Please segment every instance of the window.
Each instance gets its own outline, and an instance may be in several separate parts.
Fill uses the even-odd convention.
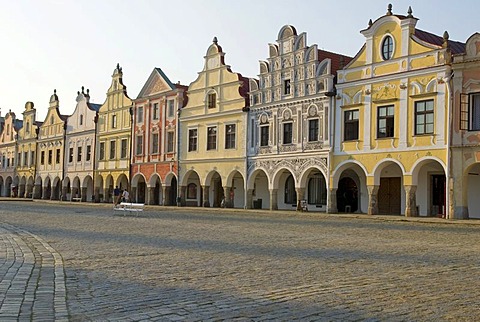
[[[197,197],[197,185],[194,183],[189,183],[187,187],[187,199],[196,199]]]
[[[319,174],[318,175],[314,175],[314,177],[309,179],[308,184],[308,198],[307,200],[308,204],[321,205],[326,205],[327,201],[327,196],[326,183],[323,175]]]
[[[34,159],[35,161],[35,152],[33,151],[31,151],[30,165],[34,164],[35,163]]]
[[[269,125],[265,125],[260,127],[260,146],[268,146],[269,144]]]
[[[48,164],[52,164],[53,158],[53,152],[54,151],[50,150],[48,152]]]
[[[73,161],[73,154],[74,154],[73,152],[73,148],[71,148],[73,147],[69,148],[69,163],[72,163]]]
[[[434,107],[433,100],[427,100],[415,102],[415,135],[431,134],[435,133],[434,132]]]
[[[60,149],[56,149],[56,164],[60,164],[61,162],[61,151]]]
[[[82,147],[80,146],[81,147],[77,147],[77,162],[80,162],[82,159]]]
[[[86,155],[86,161],[90,161],[91,159],[91,145],[89,145],[87,146]]]
[[[284,95],[290,95],[291,91],[291,88],[290,79],[286,79],[285,81],[284,79],[284,84],[283,89]]]
[[[228,124],[227,126],[226,124],[225,145],[225,149],[233,149],[235,148],[236,140],[236,125],[234,124]]]
[[[83,116],[81,113],[79,120],[80,125],[83,125]]]
[[[26,166],[27,166],[28,162],[28,152],[24,152],[23,165]]]
[[[480,131],[480,93],[462,94],[464,93],[460,94],[461,100],[461,113],[460,128],[463,130],[476,131]]]
[[[104,160],[105,158],[105,142],[100,142],[99,149],[99,160]]]
[[[175,103],[175,101],[173,100],[168,100],[168,107],[167,116],[171,118],[172,117],[174,117]]]
[[[289,123],[283,123],[283,144],[290,144],[292,143],[293,131],[293,123],[291,122],[287,122]]]
[[[217,126],[207,127],[207,150],[212,150],[216,149],[217,137]]]
[[[152,152],[153,154],[157,154],[159,151],[159,134],[157,133],[153,133],[152,136]]]
[[[207,104],[208,108],[215,108],[216,106],[216,93],[209,93],[207,99]]]
[[[158,120],[159,116],[159,108],[158,103],[153,103],[152,112],[152,119],[154,120]]]
[[[295,204],[297,203],[297,199],[296,194],[294,180],[292,175],[289,175],[285,183],[285,187],[284,202],[287,204]]]
[[[143,135],[137,135],[136,138],[136,155],[141,155],[143,152]]]
[[[114,114],[112,116],[112,128],[116,128],[117,126],[117,116],[118,115]]]
[[[109,159],[115,159],[116,149],[116,142],[115,140],[111,140],[110,143],[110,154]]]
[[[126,139],[122,139],[121,142],[121,157],[122,159],[127,158],[127,148],[128,140]]]
[[[384,60],[388,60],[392,58],[393,50],[393,40],[391,36],[386,36],[383,41],[382,44],[382,57]]]
[[[20,151],[17,155],[17,160],[18,164],[16,165],[21,166],[21,157],[22,155]]]
[[[344,139],[345,141],[352,140],[358,140],[359,133],[359,110],[350,110],[344,112]]]
[[[319,127],[319,120],[317,119],[313,119],[308,121],[308,141],[311,142],[318,141]]]
[[[143,123],[143,106],[139,106],[137,110],[137,123]]]
[[[394,137],[394,105],[388,106],[382,106],[378,107],[378,115],[377,134],[377,138],[390,138]]]
[[[167,131],[167,151],[165,152],[174,152],[174,133],[173,131],[169,131],[168,133]]]
[[[197,136],[198,134],[197,129],[190,129],[189,132],[189,140],[188,151],[196,151],[197,149]]]
[[[25,131],[26,133],[30,133],[30,124],[28,120],[26,123]]]

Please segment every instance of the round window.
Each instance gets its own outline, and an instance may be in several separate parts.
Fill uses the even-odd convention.
[[[393,52],[393,40],[391,36],[386,36],[383,41],[382,46],[382,57],[384,60],[388,60],[392,58]]]

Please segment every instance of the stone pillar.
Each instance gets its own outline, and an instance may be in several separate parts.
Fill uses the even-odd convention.
[[[33,195],[34,199],[41,199],[42,197],[42,186],[40,185],[35,184],[34,187]]]
[[[295,188],[296,192],[297,200],[297,206],[296,210],[299,211],[303,210],[302,209],[301,205],[301,201],[304,199],[305,189],[306,188]]]
[[[100,198],[99,197],[100,187],[95,187],[94,190],[94,202],[98,203]]]
[[[224,207],[227,208],[233,208],[233,199],[232,201],[230,193],[231,191],[231,187],[225,186],[223,187],[224,191],[225,204]]]
[[[129,196],[130,200],[128,201],[133,202],[137,202],[137,187],[131,187],[131,191],[128,192],[130,193]]]
[[[336,213],[338,212],[337,205],[337,188],[330,188],[329,191],[329,197],[327,200],[327,212],[330,213]]]
[[[25,196],[25,185],[23,184],[19,186],[18,195],[19,198],[24,198]]]
[[[82,187],[81,190],[81,200],[82,202],[86,202],[87,200],[87,187]]]
[[[209,198],[209,186],[202,186],[203,192],[203,207],[210,207]]]
[[[111,198],[115,198],[112,196],[112,192],[109,187],[104,187],[104,203],[113,203],[113,201],[109,199]]]
[[[24,198],[32,198],[33,196],[33,192],[32,185],[28,185],[28,183],[25,187],[25,191]]]
[[[177,206],[185,206],[186,204],[186,192],[187,186],[179,186],[180,190],[180,203],[177,202]]]
[[[278,189],[269,189],[270,195],[270,210],[278,210],[278,201],[277,203],[278,195]]]
[[[369,200],[368,208],[368,212],[366,212],[370,215],[373,215],[378,214],[378,199],[377,201],[379,185],[367,185]]]
[[[253,207],[253,189],[247,189],[246,200],[246,209],[252,209]]]
[[[414,217],[418,216],[416,205],[416,192],[417,186],[413,185],[405,185],[406,199],[405,216],[408,217]]]

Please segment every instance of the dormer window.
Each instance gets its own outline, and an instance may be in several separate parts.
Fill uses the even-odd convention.
[[[382,52],[382,58],[385,60],[389,60],[392,58],[393,54],[393,40],[391,36],[388,35],[383,39],[381,48]]]

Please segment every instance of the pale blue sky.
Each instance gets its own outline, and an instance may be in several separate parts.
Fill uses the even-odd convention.
[[[178,1],[148,0],[123,1],[119,0],[85,0],[81,1],[63,0],[0,0],[0,96],[0,105],[2,116],[10,109],[21,119],[25,101],[33,101],[37,110],[38,120],[42,121],[46,115],[50,95],[57,89],[61,114],[70,114],[74,111],[76,93],[83,86],[90,89],[91,101],[100,104],[104,102],[114,68],[118,62],[123,67],[125,84],[130,97],[135,99],[154,67],[160,67],[171,80],[188,86],[203,67],[203,58],[215,35],[226,54],[225,60],[234,71],[248,77],[258,77],[258,61],[268,57],[268,43],[274,43],[281,27],[287,24],[293,25],[298,33],[306,32],[308,45],[316,44],[323,49],[354,56],[365,41],[359,31],[366,28],[369,19],[375,20],[386,13],[388,3],[393,3],[393,13],[406,15],[408,5],[412,7],[414,16],[418,18],[417,28],[440,35],[447,29],[451,40],[465,41],[472,34],[480,30],[478,15],[480,4],[477,0],[455,1],[408,1],[350,0],[346,1],[300,0],[182,0]]]

